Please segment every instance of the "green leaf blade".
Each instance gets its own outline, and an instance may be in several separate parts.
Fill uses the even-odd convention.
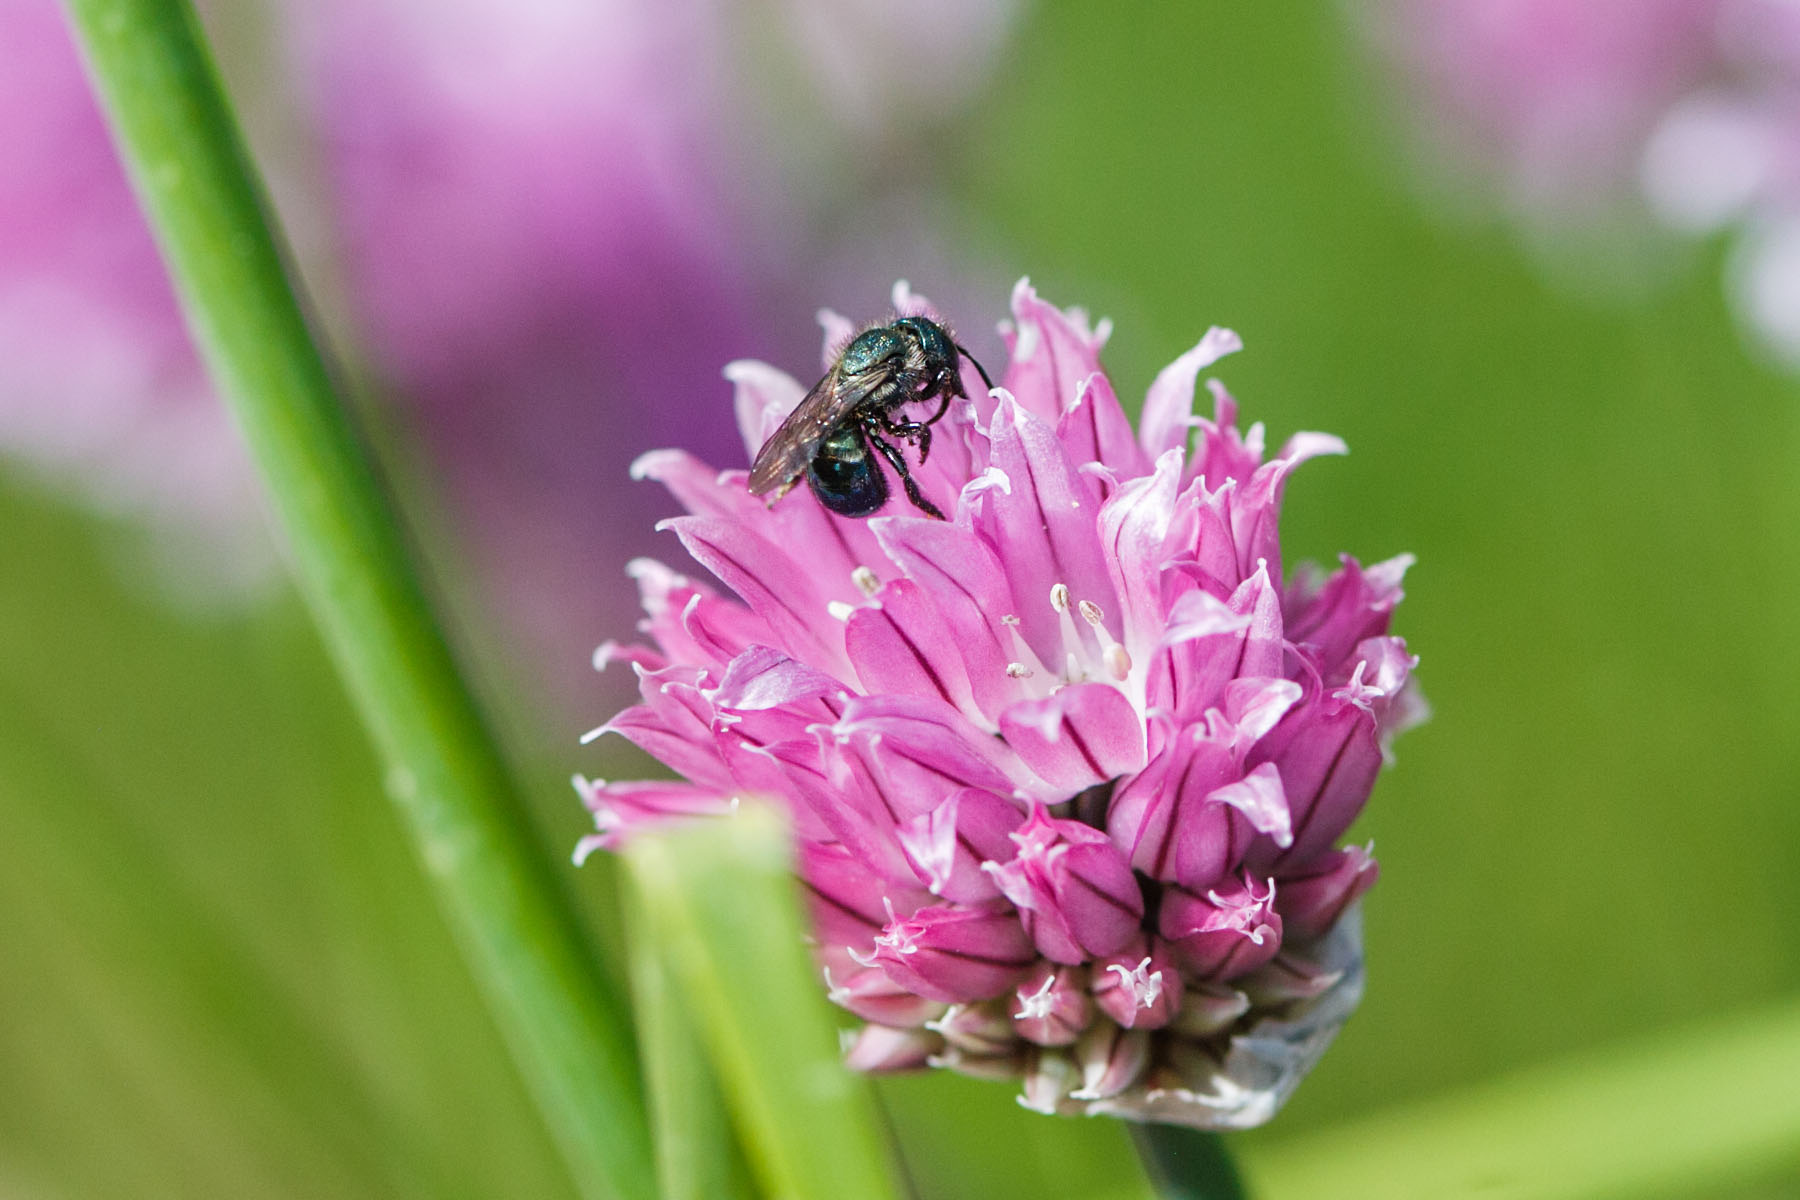
[[[785,824],[766,809],[747,807],[734,817],[635,839],[624,855],[651,934],[674,967],[674,977],[712,1052],[736,1124],[765,1193],[788,1200],[892,1200],[894,1193],[873,1100],[867,1085],[840,1064],[831,1012],[804,943]]]

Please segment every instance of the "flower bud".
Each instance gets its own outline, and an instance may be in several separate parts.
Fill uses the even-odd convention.
[[[872,1072],[895,1072],[922,1069],[930,1065],[930,1059],[941,1051],[943,1042],[936,1034],[920,1029],[898,1029],[870,1023],[849,1038],[844,1057],[845,1064],[853,1069]]]
[[[1284,950],[1267,963],[1237,980],[1237,985],[1258,1008],[1278,1008],[1289,1003],[1314,999],[1336,985],[1345,976],[1341,970],[1331,970],[1304,956]]]
[[[1015,990],[1011,1024],[1018,1036],[1041,1046],[1070,1045],[1093,1018],[1093,1004],[1085,990],[1086,971],[1073,967],[1056,967],[1046,971],[1041,981],[1034,984],[1030,977]]]
[[[807,886],[809,906],[816,935],[825,943],[856,947],[868,947],[893,914],[908,915],[934,900],[925,889],[883,879],[872,873],[841,845],[807,842],[800,844],[799,871]]]
[[[985,865],[1006,898],[1019,908],[1024,925],[1043,956],[1059,963],[1073,964],[1116,952],[1130,940],[1140,925],[1144,913],[1142,893],[1128,862],[1103,832],[1076,821],[1052,819],[1039,807],[1021,828],[1010,835],[1019,848],[1012,861]]]
[[[1034,1048],[1026,1057],[1019,1102],[1022,1107],[1047,1115],[1058,1113],[1062,1101],[1081,1083],[1081,1071],[1065,1049]]]
[[[875,940],[874,954],[864,957],[864,965],[878,965],[898,984],[930,999],[958,1003],[996,998],[1013,988],[1037,956],[1015,913],[999,909],[947,905],[920,909],[909,917],[892,920]]]
[[[1164,942],[1140,936],[1121,953],[1096,961],[1093,967],[1092,990],[1100,1010],[1122,1027],[1152,1029],[1167,1025],[1181,1007],[1185,984]]]
[[[1378,870],[1371,846],[1352,846],[1326,852],[1313,859],[1301,873],[1281,877],[1281,898],[1277,907],[1282,916],[1284,935],[1290,942],[1305,942],[1324,936],[1341,917],[1346,908],[1377,882]]]
[[[944,1006],[941,1002],[916,994],[897,982],[878,966],[864,966],[850,961],[840,969],[826,968],[828,1000],[865,1020],[894,1027],[913,1027],[922,1025],[943,1012]]]
[[[1273,904],[1275,889],[1274,880],[1266,880],[1260,893],[1255,881],[1248,877],[1198,896],[1177,888],[1165,892],[1159,917],[1160,933],[1169,940],[1175,959],[1190,972],[1203,978],[1225,980],[1247,973],[1271,959],[1280,947],[1282,924]]]
[[[986,1003],[953,1005],[940,1016],[926,1023],[927,1029],[941,1036],[945,1044],[965,1054],[981,1057],[993,1057],[1012,1053],[1017,1049],[1013,1026],[1001,1002]]]
[[[1097,1100],[1115,1096],[1137,1081],[1149,1062],[1151,1035],[1147,1030],[1125,1030],[1109,1022],[1096,1022],[1084,1033],[1075,1046],[1074,1056],[1082,1071],[1081,1088],[1070,1093],[1071,1098],[1081,1100]]]
[[[1182,1038],[1201,1039],[1212,1037],[1228,1029],[1251,1009],[1251,1001],[1244,992],[1225,984],[1205,982],[1187,986],[1183,994],[1182,1005],[1170,1026],[1171,1032]]]

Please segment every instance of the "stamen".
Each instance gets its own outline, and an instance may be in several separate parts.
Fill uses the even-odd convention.
[[[1111,634],[1104,623],[1104,614],[1098,605],[1084,599],[1078,606],[1078,610],[1093,630],[1101,648],[1101,660],[1107,672],[1115,681],[1124,682],[1129,676],[1132,664],[1130,654]]]
[[[828,601],[827,610],[831,617],[845,623],[855,611],[855,607],[837,600]]]
[[[1021,1008],[1014,1016],[1015,1020],[1040,1019],[1049,1016],[1053,1008],[1053,1000],[1051,992],[1057,976],[1053,972],[1035,992],[1019,997]]]
[[[1034,673],[1022,663],[1014,661],[1007,664],[1005,673],[1010,677],[1016,679],[1028,678]]]
[[[1051,674],[1045,663],[1039,658],[1023,637],[1019,618],[1014,615],[1008,615],[1001,618],[1003,624],[1010,634],[1016,658],[1008,665],[1007,672],[1010,677],[1023,679],[1038,674]],[[1016,673],[1011,669],[1015,665],[1025,668],[1023,674]]]
[[[853,569],[851,576],[853,582],[864,595],[873,598],[880,586],[880,581],[877,575],[868,567],[860,565]]]
[[[1066,682],[1073,683],[1082,681],[1089,676],[1084,662],[1089,653],[1071,613],[1070,594],[1066,584],[1058,583],[1051,588],[1051,604],[1059,616],[1060,631],[1065,652],[1065,666],[1063,677]]]

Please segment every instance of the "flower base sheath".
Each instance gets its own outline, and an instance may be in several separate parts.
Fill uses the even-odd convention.
[[[1096,1112],[1205,1127],[1246,1127],[1272,1116],[1354,1008],[1363,982],[1356,902],[1377,877],[1368,849],[1335,845],[1366,802],[1390,734],[1422,714],[1404,642],[1387,634],[1408,557],[1283,579],[1277,520],[1285,479],[1302,460],[1345,449],[1331,436],[1299,433],[1266,462],[1261,425],[1239,433],[1234,399],[1214,380],[1210,420],[1192,411],[1198,375],[1240,342],[1217,327],[1152,382],[1135,433],[1097,359],[1107,331],[1041,301],[1025,281],[1014,291],[1003,385],[988,393],[971,370],[914,475],[947,522],[896,502],[869,521],[835,517],[802,487],[769,507],[747,493],[744,470],[718,471],[675,449],[645,455],[633,473],[661,482],[689,512],[663,524],[736,598],[647,559],[633,563],[653,647],[603,645],[596,664],[629,663],[643,699],[594,732],[619,733],[684,777],[679,782],[576,782],[598,826],[577,857],[667,820],[729,816],[741,801],[777,801],[791,815],[829,997],[866,1023],[847,1049],[851,1065],[873,1071],[945,1066],[974,1075],[1021,1079],[1025,1105],[1046,1112]],[[799,382],[761,363],[728,366],[750,455],[803,396]],[[937,315],[900,284],[898,312]],[[827,315],[827,347],[842,346],[851,327]]]

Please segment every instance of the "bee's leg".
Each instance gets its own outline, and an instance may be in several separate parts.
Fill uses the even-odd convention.
[[[980,363],[968,350],[959,343],[955,343],[957,351],[973,365],[990,392],[994,389],[993,383]]]
[[[882,431],[895,438],[915,443],[920,447],[920,464],[924,463],[928,457],[931,444],[930,420],[925,422],[896,420],[889,413],[884,413],[877,417]],[[938,419],[935,415],[932,420]]]
[[[924,463],[929,455],[932,436],[930,426],[943,419],[953,395],[948,392],[940,392],[940,405],[936,412],[923,421],[899,421],[887,412],[882,413],[879,418],[883,430],[892,436],[914,442],[920,446],[920,464]],[[920,398],[929,400],[930,392]]]
[[[909,500],[913,505],[930,516],[940,520],[948,520],[934,504],[924,498],[910,472],[910,468],[900,450],[881,436],[874,427],[874,421],[864,426],[864,433],[867,439],[881,454],[899,475]]]

